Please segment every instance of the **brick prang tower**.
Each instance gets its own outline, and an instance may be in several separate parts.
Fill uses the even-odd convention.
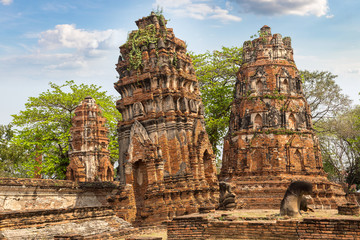
[[[70,130],[71,138],[71,148],[69,152],[70,163],[67,169],[67,174],[66,172],[67,179],[80,182],[103,181],[113,181],[114,176],[114,172],[112,164],[110,160],[110,156],[108,148],[109,140],[107,135],[109,130],[104,126],[106,119],[101,116],[101,112],[100,108],[92,97],[86,97],[75,110],[75,115],[72,119],[72,126]]]
[[[198,83],[190,57],[187,53],[185,42],[175,37],[172,29],[166,27],[166,21],[161,14],[152,13],[150,16],[139,19],[136,23],[139,29],[131,32],[126,43],[119,48],[121,53],[116,69],[119,74],[119,81],[115,84],[115,88],[121,95],[121,99],[117,101],[117,108],[124,118],[118,123],[119,149],[119,160],[118,177],[122,184],[132,184],[136,203],[136,221],[146,223],[163,221],[174,216],[198,211],[200,207],[214,207],[218,190],[215,166],[215,157],[204,126],[203,107],[200,96]]]
[[[321,154],[318,140],[312,128],[312,118],[309,106],[304,96],[302,88],[302,82],[293,59],[293,51],[290,37],[283,38],[280,34],[272,35],[270,27],[264,25],[260,30],[258,38],[252,41],[246,41],[243,46],[243,64],[238,72],[235,93],[235,99],[232,106],[229,131],[224,142],[223,162],[220,179],[229,181],[234,186],[234,192],[247,208],[278,208],[287,187],[293,180],[304,180],[314,184],[314,193],[310,205],[316,208],[335,208],[337,204],[345,202],[344,193],[340,185],[329,182],[323,169]]]

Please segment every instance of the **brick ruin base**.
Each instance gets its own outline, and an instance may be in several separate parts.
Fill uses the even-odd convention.
[[[338,214],[341,215],[359,215],[360,213],[360,209],[359,205],[352,203],[347,203],[340,206],[338,206]]]
[[[310,199],[307,199],[309,206],[314,209],[336,209],[338,205],[344,204],[346,201],[344,192],[341,186],[337,184],[328,181],[325,176],[319,176],[315,178],[312,176],[307,176],[301,175],[299,176],[287,174],[280,174],[276,176],[268,174],[264,174],[264,176],[241,176],[230,178],[231,185],[233,186],[233,191],[237,197],[238,205],[248,209],[280,209],[280,204],[288,187],[292,181],[301,180],[307,181],[313,184],[313,193]]]
[[[343,239],[360,239],[360,218],[350,217],[345,219],[335,218],[306,218],[297,220],[292,219],[288,220],[255,220],[229,221],[211,220],[207,218],[207,215],[202,215],[198,214],[179,217],[174,218],[171,222],[168,222],[168,240],[173,240],[216,239],[285,239]]]
[[[0,212],[41,210],[58,209],[84,207],[97,207],[114,205],[109,200],[112,196],[120,194],[124,191],[124,187],[117,182],[95,182],[81,183],[65,180],[37,179],[2,178],[0,179]]]
[[[0,213],[0,239],[52,239],[55,235],[68,234],[75,234],[84,236],[97,234],[112,231],[119,231],[120,229],[129,228],[130,224],[115,215],[115,212],[109,207],[88,207],[86,208],[71,208],[65,209],[43,210],[23,212]]]

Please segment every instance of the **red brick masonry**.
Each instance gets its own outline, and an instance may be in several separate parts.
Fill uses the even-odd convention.
[[[243,57],[244,61],[238,73],[235,89],[235,98],[232,104],[229,131],[224,141],[223,159],[220,179],[230,182],[233,186],[234,192],[247,208],[279,208],[281,200],[291,181],[296,180],[302,180],[310,182],[314,185],[313,199],[308,202],[314,208],[334,208],[345,202],[345,194],[340,185],[329,182],[323,169],[320,149],[318,140],[313,130],[310,108],[304,96],[301,78],[294,62],[290,37],[283,37],[279,34],[271,34],[271,27],[265,26],[260,29],[259,38],[244,43],[243,50]]]
[[[301,220],[276,220],[266,221],[262,220],[246,221],[218,221],[210,220],[203,216],[198,215],[196,216],[187,216],[177,217],[168,223],[168,240],[220,239],[271,239],[275,240],[282,239],[292,240],[305,239],[331,239],[335,240],[342,239],[360,239],[360,218],[337,219],[325,218],[305,218]]]
[[[143,224],[153,224],[180,215],[197,212],[200,207],[214,207],[217,202],[218,188],[215,165],[215,157],[205,129],[204,118],[204,110],[200,95],[198,83],[190,57],[187,52],[185,42],[175,37],[172,29],[166,27],[166,21],[163,16],[152,14],[137,21],[138,30],[132,31],[129,35],[128,41],[120,47],[121,55],[115,69],[119,74],[119,81],[115,83],[115,88],[121,95],[121,99],[117,101],[117,108],[124,118],[118,123],[119,155],[119,166],[117,175],[122,183],[132,186],[134,199],[131,203],[135,205],[132,209],[134,218],[130,220]]]

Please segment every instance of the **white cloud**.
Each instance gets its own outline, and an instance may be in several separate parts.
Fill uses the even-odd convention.
[[[176,14],[177,16],[188,17],[200,20],[211,19],[215,19],[219,20],[223,22],[235,21],[239,21],[243,20],[240,17],[230,14],[229,10],[231,11],[230,4],[226,4],[228,9],[224,9],[218,6],[212,5],[208,1],[200,0],[181,0],[183,1],[175,0],[156,0],[153,6],[159,6],[163,8],[167,11]]]
[[[329,12],[328,0],[230,0],[237,3],[238,3],[241,12],[255,13],[261,15],[298,15],[302,16],[307,15],[314,15],[318,17],[324,16]]]
[[[44,48],[49,49],[70,48],[79,50],[86,49],[106,49],[119,43],[122,37],[127,36],[121,31],[112,29],[103,31],[87,31],[83,29],[77,29],[74,25],[64,24],[62,25],[56,25],[54,29],[45,31],[40,34],[39,41],[39,45]]]
[[[13,0],[0,0],[1,4],[5,5],[9,5],[12,4]]]
[[[68,69],[83,68],[87,67],[89,61],[98,61],[108,55],[118,51],[118,46],[125,42],[127,34],[124,30],[112,29],[101,31],[93,30],[95,31],[90,31],[82,29],[78,29],[75,25],[64,24],[62,25],[56,25],[54,29],[46,30],[38,35],[39,38],[38,43],[40,48],[37,49],[37,56],[43,59],[46,59],[48,55],[54,54],[54,58],[43,69]]]
[[[328,14],[330,15],[326,15],[326,18],[330,19],[334,17],[334,15],[332,14]]]
[[[120,29],[112,29],[101,31],[98,30],[90,31],[82,29],[78,29],[73,25],[64,24],[55,26],[54,28],[40,33],[31,33],[22,35],[31,38],[38,38],[38,45],[17,44],[23,48],[21,55],[4,55],[0,57],[0,70],[15,65],[20,61],[27,66],[37,70],[38,73],[58,70],[65,71],[77,70],[77,73],[91,72],[96,69],[100,72],[98,66],[102,66],[106,63],[109,63],[109,67],[113,68],[119,54],[119,46],[125,42],[127,37],[127,32]],[[0,45],[1,52],[10,52],[5,45]]]

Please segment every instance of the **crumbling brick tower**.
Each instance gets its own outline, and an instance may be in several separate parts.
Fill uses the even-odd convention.
[[[152,13],[150,16],[139,19],[136,23],[139,29],[131,32],[127,42],[120,47],[121,54],[116,69],[119,74],[119,80],[115,85],[116,90],[121,94],[121,100],[117,101],[117,108],[124,119],[118,123],[119,143],[119,162],[118,175],[122,184],[132,184],[136,202],[136,218],[143,223],[159,222],[177,215],[195,212],[201,207],[213,206],[216,201],[216,194],[218,190],[215,166],[215,157],[204,126],[203,107],[200,96],[198,84],[190,57],[186,52],[186,46],[185,42],[175,37],[172,28],[166,28],[166,21],[163,16]]]
[[[113,167],[110,160],[110,155],[108,149],[109,140],[107,136],[109,130],[104,126],[106,119],[101,116],[101,110],[92,97],[86,97],[75,110],[75,115],[72,119],[72,126],[70,130],[71,138],[71,148],[69,152],[70,163],[67,168],[66,179],[82,182],[95,181],[113,181],[114,173]]]
[[[302,82],[293,59],[293,51],[290,37],[283,38],[280,34],[272,35],[270,27],[265,26],[260,29],[259,38],[252,41],[246,41],[243,46],[243,64],[238,73],[235,92],[235,99],[232,106],[229,131],[224,142],[223,162],[220,178],[228,181],[235,185],[234,192],[247,208],[278,208],[285,191],[292,180],[305,180],[314,184],[313,200],[309,202],[315,207],[336,207],[336,204],[345,201],[344,193],[339,185],[329,182],[323,169],[321,155],[318,140],[313,131],[310,110],[302,90]]]

